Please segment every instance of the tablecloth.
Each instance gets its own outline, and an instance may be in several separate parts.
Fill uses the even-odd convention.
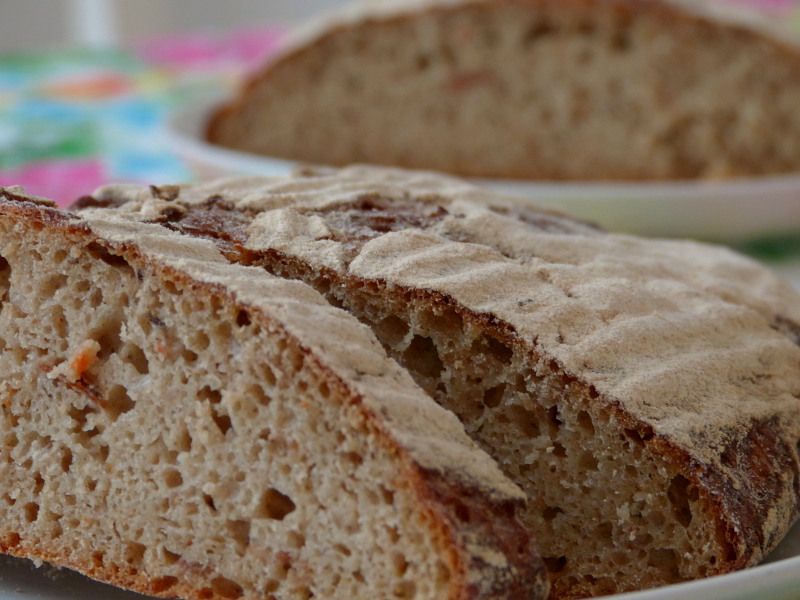
[[[166,119],[172,110],[195,97],[222,88],[232,88],[241,75],[263,61],[280,40],[282,28],[266,27],[224,35],[192,34],[141,40],[124,48],[105,50],[72,49],[43,51],[0,56],[0,185],[22,184],[29,193],[53,199],[60,204],[66,204],[108,182],[180,182],[193,180],[195,174],[164,142]]]

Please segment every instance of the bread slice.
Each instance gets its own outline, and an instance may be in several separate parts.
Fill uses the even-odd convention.
[[[282,277],[306,281],[371,327],[386,348],[436,400],[459,416],[469,433],[525,491],[529,501],[521,520],[536,536],[553,580],[553,598],[575,598],[652,587],[726,572],[755,564],[778,543],[798,514],[800,408],[800,296],[764,268],[726,249],[688,242],[647,240],[608,233],[559,215],[519,207],[504,198],[450,179],[427,174],[355,167],[340,171],[310,170],[288,178],[231,180],[195,186],[166,188],[107,188],[82,203],[133,221],[150,221],[190,236],[213,240],[229,261],[259,266]]]
[[[574,180],[712,178],[800,171],[800,113],[795,109],[800,92],[800,50],[795,42],[742,19],[709,11],[714,1],[618,0],[373,0],[360,9],[333,15],[300,32],[286,50],[250,78],[210,119],[207,136],[212,143],[253,153],[320,164],[343,165],[359,162],[438,170],[473,177]]]
[[[544,566],[515,515],[525,497],[470,440],[455,416],[437,406],[383,351],[369,329],[301,282],[281,280],[261,270],[228,264],[211,242],[182,236],[159,226],[116,220],[111,215],[76,217],[13,189],[0,189],[1,376],[0,433],[0,551],[72,568],[100,580],[156,596],[201,599],[500,599],[545,598]]]

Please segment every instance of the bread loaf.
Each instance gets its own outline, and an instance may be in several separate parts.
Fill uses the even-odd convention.
[[[542,563],[516,515],[525,496],[465,434],[456,417],[437,406],[381,348],[369,329],[301,282],[279,279],[259,269],[230,265],[212,243],[106,214],[77,217],[14,189],[0,189],[0,341],[2,345],[0,427],[0,551],[72,568],[100,580],[156,596],[212,600],[241,599],[543,599],[546,594]]]
[[[306,281],[371,327],[386,349],[437,401],[460,417],[468,432],[525,492],[529,500],[521,520],[536,536],[553,581],[553,598],[575,598],[653,587],[727,572],[757,563],[776,545],[798,514],[800,410],[800,296],[761,266],[728,250],[698,243],[649,240],[611,234],[562,216],[520,207],[502,197],[450,179],[427,174],[355,167],[340,171],[312,170],[288,178],[231,180],[177,188],[105,188],[83,204],[135,222],[148,221],[193,237],[211,240],[231,262],[255,265],[282,277]]]
[[[796,100],[800,95],[800,50],[792,40],[744,20],[710,12],[711,0],[374,0],[361,9],[335,15],[299,34],[283,53],[254,75],[210,119],[207,136],[213,144],[280,158],[335,165],[359,162],[439,170],[472,177],[571,180],[716,178],[800,171],[800,118]]]

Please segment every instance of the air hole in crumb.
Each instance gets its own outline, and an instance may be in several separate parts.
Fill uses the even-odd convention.
[[[223,436],[230,430],[232,429],[232,422],[230,417],[226,414],[220,413],[214,409],[211,415],[214,422]]]
[[[245,549],[250,543],[250,531],[251,523],[247,520],[229,520],[226,525],[227,531],[240,550]]]
[[[504,365],[510,365],[513,355],[513,350],[509,347],[494,337],[488,335],[484,335],[481,341],[481,346],[483,346],[487,352]]]
[[[554,573],[559,573],[563,571],[566,565],[567,561],[565,555],[560,557],[544,557],[543,559],[546,567],[549,572]]]
[[[65,473],[69,471],[73,461],[73,455],[69,448],[62,448],[62,454],[60,462],[61,467],[63,472]]]
[[[289,546],[293,549],[298,550],[304,547],[306,542],[305,537],[300,533],[296,531],[290,531],[287,535],[287,542]]]
[[[67,415],[75,421],[75,425],[72,431],[77,432],[83,431],[83,430],[87,423],[87,416],[95,411],[90,405],[83,408],[78,408],[74,406],[70,406],[67,410]]]
[[[135,404],[128,394],[126,389],[122,386],[118,385],[114,385],[109,391],[107,399],[107,409],[112,419],[116,419],[121,415],[131,410]]]
[[[178,470],[174,469],[168,469],[164,474],[164,479],[165,485],[169,488],[174,488],[178,487],[183,484],[183,480],[182,476]]]
[[[165,281],[162,285],[163,289],[168,293],[174,295],[180,295],[182,292],[176,285],[173,281]]]
[[[559,514],[565,512],[559,507],[554,507],[548,506],[543,510],[542,515],[543,519],[547,521],[552,521]]]
[[[239,327],[245,327],[251,324],[251,319],[249,313],[244,309],[238,311],[236,319],[236,322]]]
[[[624,435],[628,438],[632,440],[638,445],[643,445],[643,438],[637,430],[633,429],[624,429]]]
[[[183,348],[181,351],[181,356],[186,364],[192,364],[198,360],[199,355],[193,351],[187,348]]]
[[[500,384],[488,389],[484,392],[483,401],[484,405],[490,408],[496,408],[501,402],[503,398],[505,390],[505,384]]]
[[[345,452],[340,454],[343,461],[349,464],[351,468],[356,468],[362,464],[363,464],[363,457],[359,454],[355,452]]]
[[[185,426],[180,432],[177,438],[177,447],[178,451],[183,452],[189,452],[192,447],[192,437]]]
[[[206,505],[214,512],[217,510],[213,499],[210,495],[206,494],[203,494],[203,500]]]
[[[222,399],[222,395],[220,391],[212,389],[208,386],[204,386],[198,393],[199,399],[210,402],[212,404],[216,404],[220,403]]]
[[[403,353],[403,360],[405,365],[414,370],[424,377],[433,378],[438,378],[444,367],[434,343],[430,338],[415,335],[408,347]]]
[[[125,543],[124,559],[128,564],[135,565],[141,564],[146,550],[146,545],[130,541]]]
[[[11,268],[9,262],[4,257],[0,256],[0,302],[5,302],[8,298],[8,292],[10,285]]]
[[[551,432],[551,436],[556,434],[558,431],[562,422],[559,417],[559,412],[557,406],[553,405],[547,411],[550,428]]]
[[[588,436],[592,436],[595,434],[595,430],[592,418],[587,411],[580,411],[577,415],[577,421],[578,425]]]
[[[668,489],[667,496],[672,506],[674,516],[682,526],[688,527],[692,520],[692,515],[689,494],[689,482],[683,475],[676,475],[671,481]]]
[[[557,457],[562,458],[566,456],[566,452],[565,448],[562,444],[558,443],[553,444],[553,449],[552,454]]]
[[[259,404],[263,406],[269,405],[272,399],[265,391],[262,386],[253,384],[248,389],[248,395],[252,398]]]
[[[271,367],[264,363],[261,367],[261,381],[265,384],[270,387],[275,386],[277,380],[273,371]]]
[[[181,559],[181,555],[170,551],[165,548],[162,548],[162,552],[164,563],[167,565],[172,565],[176,563]]]
[[[121,256],[112,253],[106,248],[97,243],[91,243],[87,248],[88,252],[95,258],[100,260],[109,265],[116,268],[121,268],[133,272],[133,271],[126,259]]]
[[[381,342],[385,345],[395,349],[400,345],[408,334],[409,330],[408,324],[403,320],[395,315],[389,315],[373,327],[376,335]]]
[[[394,505],[394,491],[390,490],[383,486],[380,486],[379,490],[385,504],[388,505]]]
[[[350,549],[345,546],[341,544],[335,544],[333,547],[334,550],[339,553],[345,556],[351,556],[352,553],[351,553]]]
[[[134,344],[128,343],[125,348],[123,354],[125,358],[136,370],[141,375],[145,375],[149,373],[149,362],[142,348]]]
[[[405,555],[399,552],[393,552],[391,556],[392,561],[394,569],[395,576],[400,577],[404,576],[408,569],[409,563],[406,559]]]
[[[25,520],[30,523],[36,521],[38,517],[39,509],[39,505],[33,502],[29,502],[24,505],[24,510]]]
[[[296,506],[290,497],[283,494],[274,488],[270,488],[263,494],[256,516],[262,518],[277,520],[282,520],[288,515],[295,510]]]
[[[214,593],[226,599],[237,599],[243,596],[243,588],[235,582],[223,577],[216,577],[211,582],[211,587]]]
[[[96,452],[96,456],[101,462],[105,463],[107,460],[110,452],[108,444],[103,444],[99,446]]]

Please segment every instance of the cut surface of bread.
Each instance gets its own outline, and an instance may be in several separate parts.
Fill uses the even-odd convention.
[[[227,262],[211,242],[180,235],[153,224],[70,214],[14,189],[0,189],[0,387],[0,551],[72,568],[100,580],[156,596],[212,600],[233,599],[543,599],[547,593],[542,562],[517,517],[524,495],[470,439],[456,417],[433,402],[385,352],[368,328],[305,285]]]
[[[459,415],[468,432],[527,494],[528,506],[520,518],[535,534],[553,580],[552,598],[575,598],[652,587],[723,573],[757,563],[781,538],[798,514],[800,415],[800,306],[799,294],[761,266],[726,249],[693,243],[643,239],[606,233],[563,216],[519,207],[504,198],[454,180],[423,173],[355,167],[342,170],[310,170],[288,178],[231,180],[189,187],[107,187],[83,202],[85,211],[158,224],[191,236],[212,240],[229,261],[259,266],[282,277],[306,281],[371,327],[386,348],[439,403]]]
[[[449,0],[414,2],[392,0],[369,3],[369,10],[336,16],[305,33],[254,76],[210,118],[207,137],[214,144],[269,156],[330,165],[368,163],[438,170],[471,177],[578,180],[717,178],[800,171],[800,117],[795,105],[800,92],[800,48],[760,30],[695,9],[709,2],[671,2],[664,0]]]

